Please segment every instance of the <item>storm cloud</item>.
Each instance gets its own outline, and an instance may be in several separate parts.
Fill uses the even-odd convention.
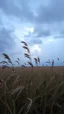
[[[4,0],[6,1],[2,0],[0,2],[0,7],[7,15],[16,16],[18,18],[19,18],[23,21],[25,21],[29,22],[33,21],[34,16],[32,10],[31,12],[30,8],[27,3],[29,1],[27,0]]]
[[[7,49],[12,49],[13,48],[14,40],[12,36],[11,35],[12,31],[9,31],[3,28],[3,29],[0,30],[0,52],[5,51]]]
[[[58,57],[59,55],[62,60],[64,56],[62,52],[63,52],[62,50],[64,47],[63,45],[64,41],[64,0],[38,0],[40,1],[34,0],[0,0],[0,52],[2,52],[6,50],[12,50],[12,53],[16,52],[15,53],[15,55],[18,55],[18,51],[20,55],[20,51],[21,49],[20,46],[20,41],[24,40],[25,41],[32,47],[34,46],[32,53],[33,51],[34,53],[35,44],[38,51],[39,48],[40,50],[43,49],[43,55],[44,53],[43,59],[48,59],[48,57],[54,57],[54,59],[57,55],[58,52]],[[41,58],[42,58],[41,52],[37,53],[40,54]],[[61,46],[60,44],[61,41]],[[59,50],[61,51],[56,51]],[[16,51],[15,49],[16,47]],[[47,56],[48,55],[50,56]],[[15,59],[15,56],[14,57]]]
[[[64,11],[63,13],[64,9],[64,1],[62,0],[51,0],[48,6],[42,6],[44,5],[39,6],[37,17],[36,16],[37,23],[51,23],[64,21]]]

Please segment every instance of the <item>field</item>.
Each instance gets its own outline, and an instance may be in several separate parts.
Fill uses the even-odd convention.
[[[21,83],[23,86],[26,79],[27,82],[31,77],[31,81],[34,81],[32,82],[34,86],[35,83],[36,87],[40,82],[41,84],[41,80],[42,82],[44,77],[45,78],[47,79],[48,77],[51,78],[52,76],[52,67],[34,67],[33,69],[31,68],[26,68],[22,69],[21,67],[16,67],[14,68],[15,70],[13,73],[12,68],[7,68],[3,70],[4,69],[0,68],[0,77],[4,80],[8,79],[6,78],[13,74],[14,75],[19,75],[19,76],[21,80],[20,84]],[[54,67],[53,70],[53,75],[57,75],[58,76],[58,80],[63,80],[64,76],[64,67]]]
[[[4,61],[1,61],[0,64],[1,64],[0,71],[0,114],[64,114],[64,67],[55,67],[54,64],[54,60],[50,61],[49,59],[46,63],[50,65],[49,67],[40,67],[40,59],[38,56],[37,58],[32,58],[32,57],[29,47],[27,43],[22,41],[21,43],[24,45],[23,47],[26,52],[24,53],[24,57],[28,58],[27,59],[28,66],[27,67],[25,62],[24,65],[21,65],[19,57],[15,62],[19,65],[19,67],[15,67],[11,59],[6,53],[2,53],[2,54],[4,57]],[[34,66],[32,61],[33,59],[35,59],[34,60],[36,67]],[[59,62],[59,58],[57,58],[58,60]]]
[[[19,67],[15,67],[13,71],[12,68],[4,68],[6,69],[0,68],[0,114],[64,114],[64,67],[56,67],[52,66],[50,67],[35,67],[23,68],[23,69]]]

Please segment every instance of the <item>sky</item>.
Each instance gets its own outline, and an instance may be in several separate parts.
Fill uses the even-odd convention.
[[[32,57],[32,58],[36,57],[40,57],[41,63],[41,65],[46,64],[45,62],[49,59],[51,60],[54,59],[56,65],[61,64],[62,66],[64,59],[64,0],[38,0],[40,1],[34,0],[0,0],[0,61],[3,59],[2,54],[4,52],[10,56],[13,62],[15,62],[18,56],[21,60],[21,64],[25,63],[27,61],[24,56],[24,52],[25,52],[23,48],[22,47],[23,45],[19,42],[23,41],[27,42],[31,51]],[[60,63],[58,62],[57,57],[59,57],[60,61]]]

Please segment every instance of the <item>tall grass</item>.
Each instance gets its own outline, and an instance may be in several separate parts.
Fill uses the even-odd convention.
[[[2,63],[3,73],[5,68],[6,68],[11,69],[12,69],[13,72],[7,76],[5,80],[1,76],[0,81],[0,114],[64,114],[64,79],[59,80],[58,78],[58,74],[55,74],[54,71],[54,61],[53,59],[50,63],[50,60],[46,62],[51,64],[51,68],[52,73],[50,77],[47,71],[47,75],[45,71],[45,73],[43,77],[43,73],[38,74],[38,69],[37,67],[37,72],[33,72],[36,70],[29,72],[29,69],[27,73],[24,69],[24,74],[26,78],[28,72],[29,77],[31,77],[31,78],[27,78],[27,80],[23,79],[25,80],[22,80],[22,75],[23,74],[19,75],[14,67],[11,59],[7,54],[3,53],[1,54],[3,55],[5,60],[0,62],[1,65]],[[28,44],[26,42],[22,41],[23,47],[26,51],[24,54],[24,58],[25,56],[28,60],[27,62],[31,67],[31,68],[35,69],[33,64],[32,62],[32,58],[30,50]],[[38,84],[37,87],[35,87],[33,86],[33,82],[32,78],[35,77],[41,76],[42,77],[41,81],[42,82]],[[40,59],[38,56],[37,58],[33,58],[35,61],[36,66],[38,66],[40,63]],[[20,64],[20,60],[18,57],[16,61],[17,62],[19,66]],[[25,64],[21,66],[24,68],[26,68]],[[24,85],[22,83],[23,81],[25,82]],[[11,66],[11,68],[10,68],[9,63]],[[5,78],[5,75],[4,76]]]

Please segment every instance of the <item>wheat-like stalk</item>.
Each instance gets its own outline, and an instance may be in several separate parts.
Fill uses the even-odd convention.
[[[58,62],[60,60],[58,56],[57,58]]]
[[[51,64],[51,62],[48,58],[48,61],[45,62]]]
[[[37,66],[38,62],[37,58],[34,58],[36,64]]]
[[[19,61],[15,61],[17,63],[19,64],[17,65],[20,65]]]
[[[25,48],[30,55],[30,51],[28,47],[24,46],[23,45],[24,50]]]
[[[32,68],[33,66],[33,64],[32,63],[28,61],[28,63]]]
[[[7,64],[8,66],[8,62],[6,61],[1,61],[0,64]]]
[[[4,98],[5,102],[4,100],[5,104],[5,114],[6,114],[7,109],[6,108],[7,104],[6,97],[6,82],[4,80],[0,79],[0,87],[3,91]],[[0,98],[1,98],[1,97],[0,96]]]
[[[3,53],[1,54],[5,57],[4,58],[8,60],[8,62],[12,64],[13,65],[11,60],[9,56],[7,54]]]
[[[26,66],[25,65],[21,65],[22,68],[26,68]]]
[[[37,59],[40,64],[40,58],[38,57]]]
[[[27,50],[30,55],[30,51],[27,43],[23,41],[20,42],[24,44],[23,48]]]
[[[17,57],[18,61],[20,61],[19,57],[18,59]]]
[[[0,88],[1,88],[5,87],[2,85],[4,85],[4,81],[0,78]]]
[[[28,44],[26,42],[22,41],[20,42],[22,43],[26,46],[28,46]]]
[[[8,68],[10,67],[6,65],[2,65],[2,69]]]
[[[54,66],[54,60],[52,60],[52,66]]]
[[[31,98],[27,98],[30,102],[28,106],[27,105],[27,110],[25,114],[29,114],[28,113],[32,105],[32,99]]]
[[[24,44],[23,48],[27,50],[27,53],[24,53],[24,56],[29,59],[31,60],[27,63],[32,67],[33,67],[31,55],[30,50],[27,43],[23,41],[22,42],[20,42]]]
[[[31,60],[31,58],[29,54],[25,53],[24,56]]]

